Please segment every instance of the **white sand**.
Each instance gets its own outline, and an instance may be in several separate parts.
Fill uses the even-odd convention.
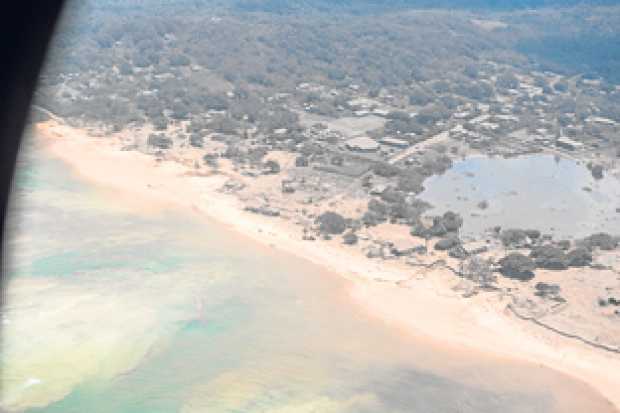
[[[116,139],[89,137],[86,132],[55,121],[38,124],[38,130],[48,143],[52,153],[67,162],[83,178],[121,194],[130,202],[143,211],[154,210],[171,205],[184,207],[208,216],[258,241],[300,256],[352,280],[352,295],[369,313],[401,328],[406,333],[436,341],[454,348],[464,347],[509,360],[525,361],[546,366],[587,383],[618,407],[620,403],[620,357],[616,354],[607,353],[558,336],[518,320],[503,311],[505,304],[496,298],[490,299],[482,295],[466,301],[450,291],[450,286],[455,282],[440,274],[419,280],[415,279],[397,286],[392,282],[412,279],[412,269],[400,263],[367,260],[359,250],[340,245],[337,241],[301,241],[300,228],[285,220],[267,218],[243,211],[243,204],[236,197],[216,191],[228,178],[222,174],[204,177],[188,176],[189,168],[176,162],[157,162],[150,156],[137,152],[122,152],[118,150],[120,145]]]

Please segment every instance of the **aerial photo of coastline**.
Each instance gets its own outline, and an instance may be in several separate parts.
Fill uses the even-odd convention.
[[[301,412],[616,412],[620,410],[620,9],[613,1],[460,1],[192,0],[69,1],[50,48],[21,145],[4,242],[0,411],[32,413]]]

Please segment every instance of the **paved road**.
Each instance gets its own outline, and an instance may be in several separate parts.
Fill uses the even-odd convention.
[[[389,164],[394,164],[408,157],[414,153],[420,150],[436,144],[441,143],[449,139],[449,130],[447,130],[431,137],[423,141],[413,145],[391,157],[388,161]]]

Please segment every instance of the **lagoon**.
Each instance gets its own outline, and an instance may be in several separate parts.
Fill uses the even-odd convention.
[[[78,179],[67,166],[28,142],[19,165],[6,248],[8,282],[2,318],[3,348],[1,358],[2,408],[9,411],[44,412],[335,412],[525,412],[582,411],[604,411],[609,404],[585,385],[540,366],[502,360],[406,335],[356,307],[348,295],[349,282],[307,262],[255,243],[214,222],[178,210],[142,211],[124,203],[114,193]]]
[[[616,211],[620,197],[620,182],[616,176],[606,175],[601,179],[595,179],[584,164],[574,160],[551,155],[538,154],[512,158],[473,156],[457,162],[444,174],[431,177],[424,182],[425,189],[419,197],[435,206],[428,214],[441,213],[451,209],[464,217],[463,235],[478,239],[486,229],[498,226],[506,228],[537,229],[558,238],[573,238],[586,236],[596,232],[620,233],[620,214]],[[479,205],[484,202],[488,204],[486,208]]]

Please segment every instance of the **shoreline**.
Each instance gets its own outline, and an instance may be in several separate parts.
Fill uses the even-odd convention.
[[[37,129],[51,153],[66,163],[80,176],[100,186],[114,190],[145,211],[161,209],[156,205],[174,205],[205,216],[260,243],[308,260],[351,281],[351,296],[363,311],[397,328],[405,334],[432,339],[452,347],[461,346],[499,358],[542,365],[586,383],[613,404],[617,410],[620,406],[620,359],[536,328],[501,310],[505,304],[494,297],[476,297],[467,301],[450,289],[455,277],[438,271],[418,280],[412,268],[402,263],[369,260],[361,252],[334,241],[301,241],[299,226],[280,218],[266,218],[243,210],[243,202],[233,195],[222,194],[218,190],[229,178],[225,175],[191,176],[189,167],[173,161],[156,162],[152,157],[136,151],[120,151],[121,144],[117,139],[89,137],[87,131],[54,121],[37,124]]]

